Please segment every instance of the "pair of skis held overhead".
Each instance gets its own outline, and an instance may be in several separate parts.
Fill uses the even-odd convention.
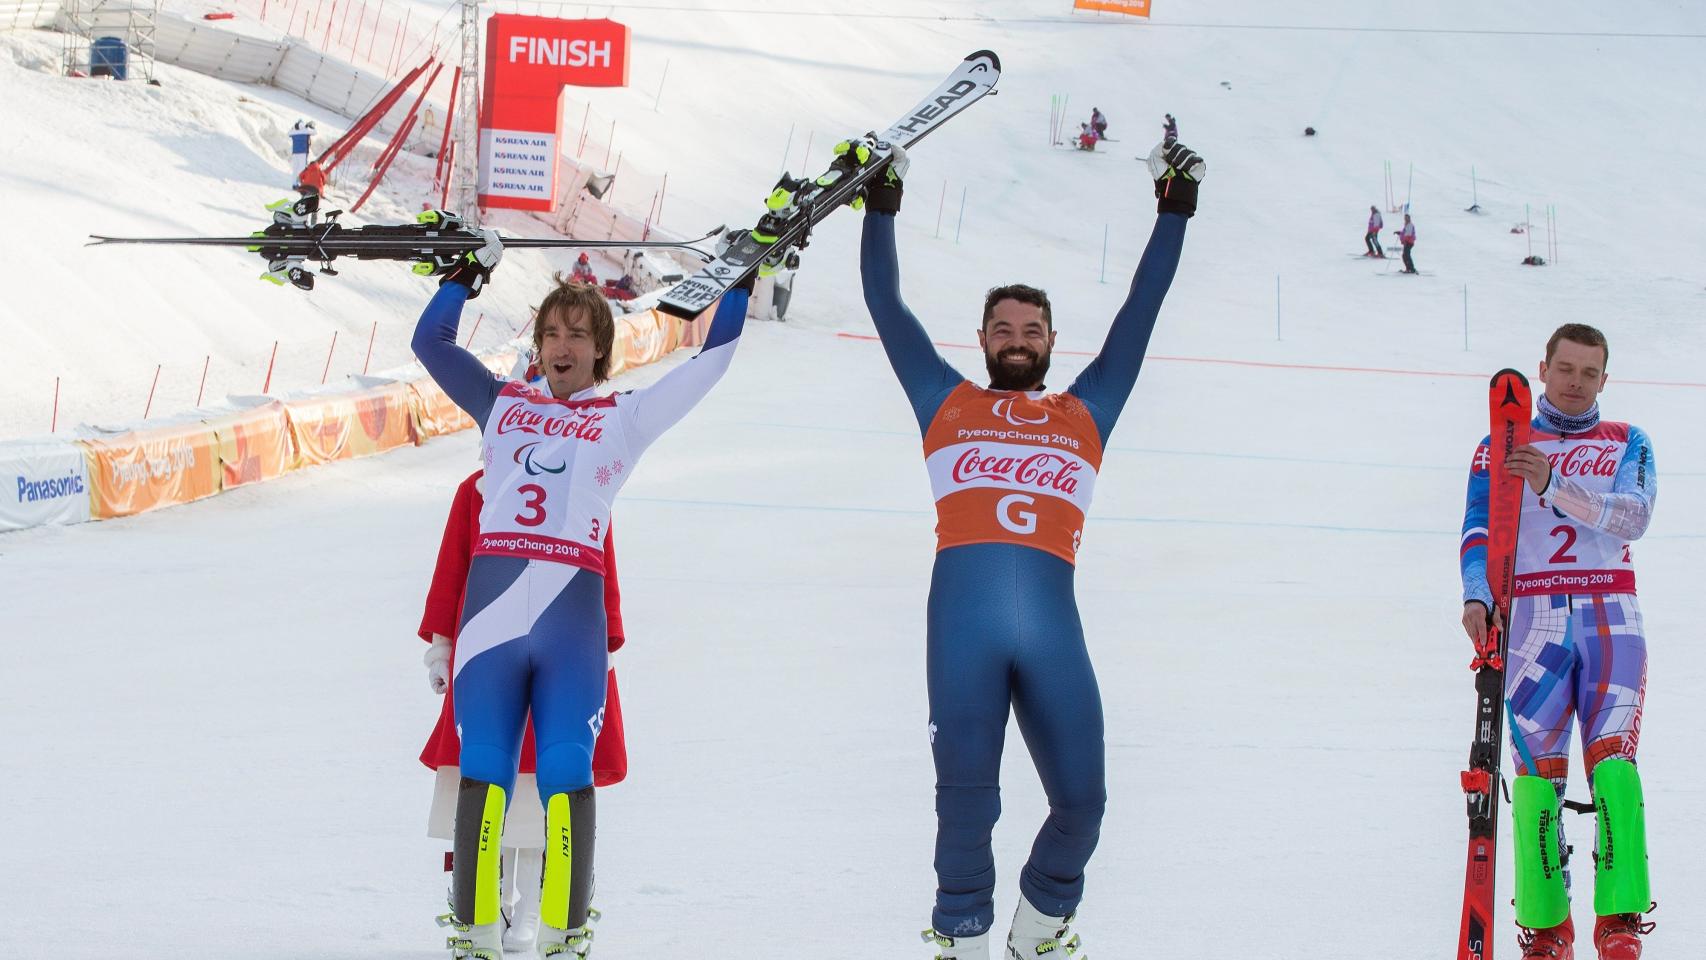
[[[879,135],[870,137],[874,160],[859,165],[840,159],[815,180],[795,180],[785,175],[772,196],[770,210],[753,230],[732,232],[726,249],[714,256],[695,246],[724,233],[720,227],[693,241],[644,242],[503,238],[509,248],[651,248],[684,250],[710,262],[667,293],[658,306],[670,314],[693,318],[770,261],[808,243],[811,229],[833,211],[858,199],[867,183],[885,170],[895,144],[908,149],[974,102],[991,93],[1000,74],[999,59],[990,50],[970,54],[936,90]],[[1498,789],[1505,713],[1504,668],[1507,641],[1502,630],[1493,629],[1471,665],[1476,672],[1477,717],[1468,768],[1461,774],[1470,825],[1464,899],[1457,960],[1491,960]],[[435,219],[414,225],[345,227],[332,214],[321,224],[276,223],[251,237],[136,238],[92,237],[91,242],[243,246],[269,260],[316,261],[327,267],[338,257],[415,261],[437,265],[451,264],[485,244],[486,238],[454,221]],[[1507,454],[1528,441],[1531,405],[1529,385],[1521,373],[1506,369],[1495,375],[1490,386],[1491,474],[1488,545],[1489,579],[1500,614],[1509,615],[1523,480],[1500,469]],[[311,274],[299,286],[312,287]]]
[[[720,227],[692,241],[595,241],[568,239],[501,238],[505,248],[641,248],[682,250],[707,262],[697,273],[673,287],[659,302],[659,309],[684,319],[699,316],[726,291],[778,262],[790,251],[807,246],[812,228],[836,209],[859,200],[868,182],[886,171],[894,147],[910,148],[983,96],[994,94],[1001,63],[995,53],[982,49],[967,56],[938,87],[880,134],[871,133],[864,162],[843,154],[815,179],[794,179],[785,174],[768,201],[769,210],[752,230],[726,232]],[[312,289],[314,276],[298,265],[308,260],[320,263],[327,274],[336,257],[416,261],[429,272],[439,272],[486,244],[486,238],[457,220],[429,212],[419,224],[344,227],[331,212],[324,223],[302,223],[304,209],[295,216],[279,215],[271,226],[248,237],[132,238],[92,235],[90,244],[126,243],[238,246],[260,254],[273,268],[273,275],[287,275],[296,287]],[[712,255],[696,245],[723,236],[727,247]]]

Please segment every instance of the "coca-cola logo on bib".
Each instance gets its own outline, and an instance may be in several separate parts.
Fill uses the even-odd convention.
[[[1616,445],[1579,444],[1567,451],[1547,455],[1552,467],[1565,477],[1591,476],[1600,477],[1611,477],[1616,475],[1618,449]]]
[[[1022,457],[997,454],[984,456],[979,448],[973,447],[963,452],[954,464],[952,476],[956,484],[982,479],[993,480],[1008,484],[1050,490],[1069,495],[1075,493],[1078,485],[1077,475],[1083,464],[1051,452],[1040,452]]]
[[[497,434],[502,435],[514,432],[520,432],[547,437],[571,438],[596,443],[602,438],[604,413],[588,409],[568,410],[561,416],[548,416],[530,408],[527,403],[515,403],[505,410],[497,425]]]

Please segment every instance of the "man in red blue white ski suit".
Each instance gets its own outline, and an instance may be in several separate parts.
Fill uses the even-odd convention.
[[[1539,377],[1545,385],[1531,429],[1531,443],[1512,452],[1505,468],[1524,482],[1505,670],[1505,690],[1519,782],[1512,810],[1521,837],[1527,813],[1523,779],[1538,778],[1534,827],[1556,826],[1558,860],[1541,865],[1532,898],[1525,886],[1526,858],[1542,856],[1536,844],[1518,842],[1518,923],[1526,928],[1523,946],[1533,956],[1566,957],[1575,931],[1568,915],[1566,851],[1557,806],[1566,785],[1573,720],[1580,723],[1584,767],[1600,807],[1601,831],[1624,813],[1626,849],[1632,850],[1636,832],[1644,849],[1644,827],[1634,811],[1613,809],[1619,801],[1638,804],[1640,782],[1634,768],[1646,682],[1646,646],[1630,545],[1647,531],[1656,497],[1656,469],[1651,441],[1639,427],[1600,419],[1596,396],[1604,386],[1607,346],[1602,333],[1586,325],[1566,324],[1551,337]],[[1460,555],[1466,632],[1479,643],[1486,636],[1494,608],[1486,572],[1490,447],[1484,438],[1472,460]],[[1639,859],[1638,882],[1608,877],[1606,850],[1596,851],[1596,944],[1602,957],[1632,960],[1639,955],[1640,914],[1647,909],[1644,852]],[[1634,790],[1632,801],[1597,787],[1602,770]]]
[[[481,426],[485,493],[456,644],[453,682],[462,774],[454,832],[453,913],[460,938],[451,938],[461,956],[501,955],[497,859],[507,801],[514,785],[525,720],[531,710],[537,748],[537,784],[547,823],[539,940],[540,953],[584,956],[589,947],[594,805],[592,757],[603,719],[608,661],[603,548],[613,500],[648,447],[703,399],[728,368],[741,335],[750,287],[724,294],[700,352],[647,387],[601,397],[594,388],[606,375],[615,336],[610,307],[592,286],[561,283],[539,305],[534,342],[550,391],[498,377],[454,341],[464,302],[481,288],[503,252],[497,234],[486,230],[487,246],[452,265],[417,325],[412,348],[433,379]]]

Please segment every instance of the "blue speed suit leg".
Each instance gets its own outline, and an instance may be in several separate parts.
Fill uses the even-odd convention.
[[[456,818],[454,901],[459,921],[484,922],[476,902],[495,902],[496,874],[477,867],[488,784],[501,788],[506,802],[512,797],[524,726],[531,707],[538,755],[538,783],[542,803],[556,793],[572,793],[592,785],[592,750],[603,715],[608,656],[602,577],[562,564],[494,556],[476,556],[470,568],[462,624],[456,643],[455,704],[463,781]]]
[[[1010,704],[1048,796],[1050,815],[1037,836],[1020,880],[1022,895],[1047,916],[1072,914],[1082,897],[1084,869],[1096,845],[1106,800],[1103,722],[1099,693],[1074,600],[1072,565],[1043,551],[1007,544],[973,544],[938,552],[928,606],[927,662],[932,748],[936,766],[938,831],[935,856],[938,885],[933,928],[949,936],[976,935],[992,927],[995,874],[990,837],[1000,811],[998,776]]]

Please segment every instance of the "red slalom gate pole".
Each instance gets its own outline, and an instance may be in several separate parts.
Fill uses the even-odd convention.
[[[56,432],[57,424],[57,411],[60,389],[60,378],[55,376],[54,392],[52,410],[52,416],[50,422],[50,432]]]
[[[197,397],[196,406],[201,407],[208,370],[210,363],[210,354],[204,357],[204,369],[201,378]]]
[[[450,136],[454,123],[457,97],[462,69],[459,65],[454,71],[449,98],[449,106],[446,112],[440,146],[437,152],[434,177],[435,183],[443,183],[443,173]]]
[[[366,376],[369,368],[373,346],[377,328],[377,321],[374,321],[370,333],[370,339],[366,354],[362,374]]]
[[[153,379],[146,404],[143,419],[147,419],[151,410],[152,401],[157,385],[162,365],[157,364],[156,372]]]
[[[338,0],[333,0],[333,6],[331,14],[326,18],[326,27],[324,37],[321,45],[322,49],[329,49],[331,40],[332,22],[337,16]]]
[[[369,34],[369,44],[365,56],[366,60],[371,64],[373,47],[380,30],[382,22],[385,0],[380,0],[379,6],[376,12],[375,25],[373,32]]]
[[[609,168],[611,148],[613,147],[614,133],[616,126],[616,120],[613,118],[610,132],[607,143],[607,151],[603,166],[604,170]]]
[[[444,209],[448,203],[448,193],[454,173],[454,167],[453,163],[457,144],[453,142],[449,144],[446,171],[441,183],[441,192],[439,208]]]
[[[936,230],[935,237],[940,237],[941,224],[944,208],[945,210],[945,199],[947,183],[948,182],[944,181],[941,196],[939,203],[938,222],[936,226]]]
[[[357,17],[357,26],[355,35],[350,44],[350,50],[353,56],[359,47],[359,43],[364,25],[366,9],[365,0],[362,4],[360,12]]]
[[[334,332],[329,350],[327,360],[323,372],[321,384],[324,385],[329,375],[329,367],[334,353],[338,335],[338,331],[334,330]]]
[[[278,347],[278,341],[275,340],[269,361],[267,372],[263,386],[263,394],[270,392],[270,382],[276,359],[276,354]]]
[[[801,166],[802,171],[809,171],[809,152],[815,135],[815,131],[808,131],[808,139],[802,159]]]
[[[472,328],[470,334],[464,348],[465,349],[471,350],[475,335],[483,318],[483,312],[477,316],[476,322]]]
[[[661,225],[661,217],[664,199],[667,193],[667,186],[668,174],[667,170],[663,177],[661,186],[658,195],[658,202],[652,222]]]

